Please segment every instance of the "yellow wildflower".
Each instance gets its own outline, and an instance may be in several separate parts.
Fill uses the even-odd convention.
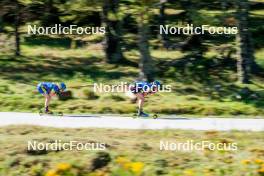
[[[116,160],[116,162],[124,168],[124,169],[129,170],[131,165],[131,163],[127,158],[123,157],[118,157]]]
[[[184,174],[188,176],[190,176],[194,175],[194,174],[193,170],[189,169],[188,169],[184,171]]]
[[[67,163],[60,163],[58,164],[57,165],[57,169],[60,171],[65,171],[70,169],[71,167],[71,165]]]
[[[127,162],[129,163],[124,163],[122,166],[123,168],[129,170],[131,167],[131,162]]]
[[[129,162],[129,160],[127,158],[123,157],[118,157],[116,160],[117,163],[122,165]]]
[[[241,163],[246,165],[249,164],[250,164],[250,160],[244,159],[246,160],[242,160]]]
[[[52,170],[48,171],[45,175],[46,176],[59,176],[56,171],[57,170]]]
[[[264,174],[264,168],[260,168],[259,170],[258,168],[258,173]]]
[[[255,161],[254,159],[255,163],[260,164],[264,163],[264,161],[261,159],[255,159]]]
[[[132,164],[131,162],[130,168],[131,166],[131,171],[137,174],[142,172],[144,165],[144,163],[142,162],[133,162]]]
[[[211,170],[209,169],[204,169],[204,171],[203,169],[204,173],[211,173]]]

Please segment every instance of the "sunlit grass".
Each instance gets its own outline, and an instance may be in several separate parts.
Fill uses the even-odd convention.
[[[74,57],[80,58],[83,57],[102,57],[100,58],[104,57],[104,52],[101,50],[87,50],[86,48],[70,49],[69,48],[65,49],[61,47],[55,47],[57,48],[52,47],[42,46],[32,46],[22,45],[22,47],[21,47],[23,55],[28,56],[34,56],[53,57],[65,58]]]
[[[256,59],[257,63],[263,67],[264,69],[264,49],[260,49],[262,50],[257,50],[255,54]]]
[[[259,171],[264,159],[263,156],[263,132],[243,132],[233,131],[229,132],[209,131],[167,130],[128,130],[106,129],[64,129],[48,128],[32,126],[10,126],[0,128],[0,140],[1,144],[0,163],[1,166],[0,173],[2,175],[43,175],[53,171],[65,176],[70,173],[75,176],[76,173],[95,174],[102,173],[107,174],[123,175],[126,173],[132,176],[137,175],[156,175],[157,172],[163,172],[170,176],[177,174],[182,175],[188,173],[194,173],[201,175],[208,173],[218,176],[227,175],[241,175],[241,172],[253,175]],[[64,143],[71,141],[78,141],[82,143],[94,142],[107,144],[106,150],[100,154],[100,151],[84,150],[76,151],[63,150],[57,151],[27,151],[27,143],[34,140],[42,143],[60,140]],[[168,151],[160,150],[160,140],[165,142],[184,143],[192,140],[193,143],[208,141],[212,143],[218,143],[227,144],[236,143],[238,149],[235,151],[217,150],[191,151],[184,151],[180,150]],[[105,167],[94,170],[90,169],[95,167],[93,160],[100,156],[105,156],[100,159],[103,159],[110,155],[111,160],[107,162]]]
[[[105,55],[102,44],[97,42],[102,40],[102,36],[97,35],[81,38],[90,43],[71,50],[69,45],[70,39],[59,38],[55,36],[35,39],[33,38],[25,38],[22,42],[21,49],[22,57],[14,57],[12,52],[0,54],[0,63],[2,71],[0,77],[0,96],[4,101],[0,101],[0,111],[19,111],[38,112],[39,108],[43,108],[44,98],[37,93],[36,86],[39,82],[46,81],[59,82],[64,81],[67,85],[72,94],[71,100],[61,101],[55,98],[51,104],[51,109],[55,111],[62,111],[66,113],[101,113],[130,114],[136,112],[137,105],[130,102],[129,98],[125,96],[123,92],[116,94],[96,93],[99,98],[93,99],[89,99],[89,93],[92,89],[93,83],[115,84],[121,82],[133,83],[139,75],[139,69],[137,65],[141,55],[137,49],[129,49],[124,50],[124,54],[125,58],[135,63],[136,66],[107,64],[105,61]],[[148,97],[144,108],[147,113],[172,114],[197,115],[220,115],[224,116],[245,115],[263,115],[263,104],[261,100],[263,96],[263,80],[258,77],[252,77],[253,84],[240,86],[236,84],[236,68],[215,67],[221,59],[221,47],[226,47],[228,50],[229,45],[217,44],[219,40],[209,43],[207,39],[206,42],[208,49],[204,54],[205,59],[197,60],[192,63],[188,60],[183,60],[191,53],[178,50],[172,50],[160,49],[161,43],[156,39],[150,40],[150,53],[156,65],[156,78],[164,83],[172,86],[173,91],[169,93],[162,93]],[[125,34],[123,38],[127,44],[137,45],[136,34]],[[162,67],[162,63],[166,61],[171,61],[183,58],[182,66],[167,66],[167,68]],[[251,90],[250,95],[257,97],[254,99],[243,99],[240,94],[246,86]],[[258,64],[264,67],[263,57],[263,49],[258,49],[255,55]],[[219,15],[221,11],[215,11],[207,12],[201,9],[201,13],[205,13],[208,15]],[[216,90],[219,85],[221,90]],[[153,46],[158,46],[158,49]]]
[[[251,13],[249,14],[256,15],[264,16],[264,10],[253,10],[249,12]]]
[[[161,50],[153,50],[152,49],[151,54],[154,58],[156,58],[160,60],[167,60],[176,59],[184,57],[185,54],[179,51],[175,51],[171,50],[173,51]]]

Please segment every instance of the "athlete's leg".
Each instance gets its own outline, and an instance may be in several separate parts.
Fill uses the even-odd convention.
[[[44,94],[45,98],[45,111],[48,112],[49,112],[49,105],[51,98],[52,97],[48,94]]]
[[[138,113],[141,114],[139,113],[143,112],[143,107],[145,98],[144,97],[142,93],[137,93],[136,96],[137,96],[138,106]]]
[[[42,87],[42,85],[40,82],[37,87],[38,92],[45,97],[45,112],[49,111],[48,110],[48,107],[46,105],[48,101],[47,102],[48,96],[45,91]]]

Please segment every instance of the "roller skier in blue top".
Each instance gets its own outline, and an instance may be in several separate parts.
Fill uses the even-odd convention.
[[[44,96],[45,98],[45,113],[50,113],[49,108],[49,104],[52,97],[56,95],[58,96],[63,92],[66,90],[66,86],[63,82],[58,84],[50,82],[42,82],[38,84],[37,87],[38,92]]]

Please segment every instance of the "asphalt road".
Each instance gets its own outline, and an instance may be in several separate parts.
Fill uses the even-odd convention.
[[[188,118],[180,116],[167,116],[167,118],[161,119],[144,119],[140,118],[134,119],[130,117],[126,117],[115,115],[66,115],[62,117],[58,116],[40,116],[36,113],[27,113],[5,112],[0,112],[0,126],[15,125],[33,125],[53,127],[66,128],[107,128],[130,129],[173,129],[196,130],[208,130],[227,131],[231,130],[252,131],[264,131],[264,119],[248,119],[226,118]]]

